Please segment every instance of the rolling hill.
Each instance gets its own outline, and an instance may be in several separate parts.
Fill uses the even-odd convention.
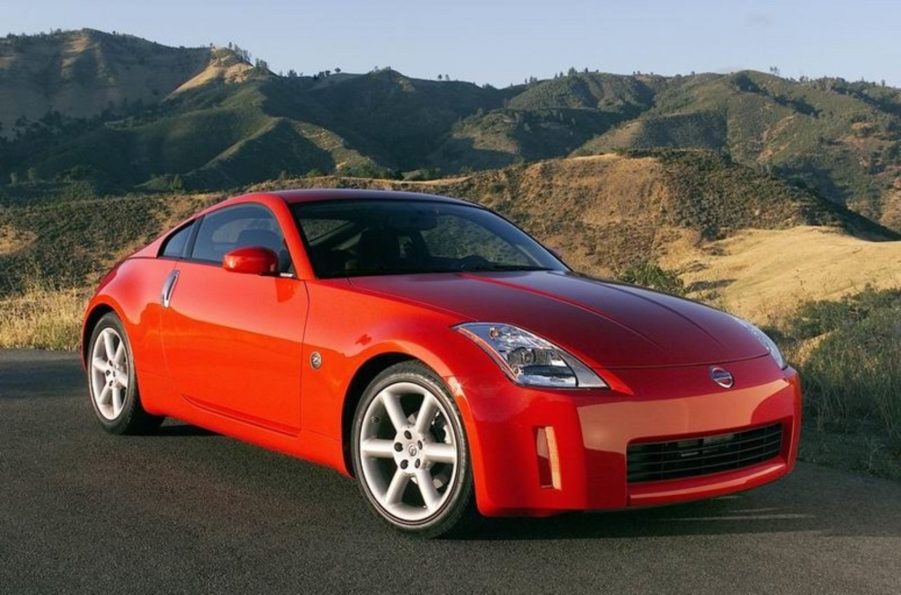
[[[796,82],[757,72],[740,72],[730,75],[705,75],[673,79],[655,98],[655,105],[637,117],[588,141],[577,153],[584,154],[627,148],[700,148],[726,152],[739,162],[757,166],[810,188],[833,201],[847,206],[886,225],[897,227],[901,222],[898,193],[901,189],[901,93],[896,89],[864,83],[851,83],[838,79]]]
[[[133,108],[157,104],[174,91],[206,70],[211,57],[210,50],[203,48],[171,48],[128,35],[113,35],[91,30],[81,30],[34,36],[8,36],[0,42],[0,130],[6,138],[53,113],[64,119],[89,119]]]
[[[295,187],[340,187],[399,189],[464,197],[498,210],[565,256],[568,263],[578,270],[600,276],[612,277],[635,263],[667,262],[694,283],[704,279],[694,261],[715,270],[708,257],[727,254],[715,247],[750,230],[788,230],[812,226],[864,244],[889,246],[858,255],[868,260],[872,254],[895,255],[901,246],[898,235],[849,210],[715,153],[670,151],[637,156],[603,155],[550,160],[428,181],[381,180],[372,178],[328,176],[285,179],[251,186],[249,190]],[[0,208],[0,295],[18,294],[35,280],[49,280],[57,287],[79,287],[93,284],[104,268],[198,208],[224,198],[225,194],[152,194],[110,198],[68,199]],[[875,274],[873,267],[890,269],[898,263],[878,258],[859,269]],[[857,257],[850,253],[841,266],[853,267]],[[898,275],[882,274],[883,279],[894,279]],[[708,275],[707,281],[720,280]]]
[[[901,90],[876,84],[829,79],[795,81],[757,72],[682,76],[616,75],[584,70],[502,89],[458,81],[413,79],[389,68],[361,74],[276,75],[260,63],[251,66],[244,51],[226,48],[169,48],[131,36],[84,30],[35,36],[7,36],[0,43],[0,203],[22,203],[60,194],[105,195],[132,192],[192,192],[231,189],[270,179],[322,175],[422,179],[461,174],[568,156],[663,149],[709,149],[765,175],[774,175],[896,230],[901,230]]]

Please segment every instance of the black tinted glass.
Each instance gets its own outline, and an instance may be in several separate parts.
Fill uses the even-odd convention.
[[[274,216],[267,208],[257,205],[241,205],[212,212],[202,218],[192,252],[192,259],[210,262],[221,263],[225,254],[237,248],[252,247],[260,247],[270,249],[279,256],[280,270],[284,273],[290,266],[290,261],[281,230]]]
[[[184,257],[187,244],[194,224],[192,222],[171,235],[166,241],[159,256],[175,258],[180,258]]]
[[[292,208],[305,241],[310,259],[317,276],[323,278],[350,276],[415,273],[541,270],[565,270],[565,266],[532,238],[502,218],[484,209],[465,205],[438,202],[372,199],[368,200],[328,201],[298,204]]]

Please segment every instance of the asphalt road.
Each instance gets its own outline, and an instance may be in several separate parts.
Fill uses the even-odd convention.
[[[518,591],[526,592],[827,593],[901,593],[901,484],[801,464],[790,478],[755,491],[712,501],[651,510],[600,514],[576,514],[541,520],[516,519],[490,522],[476,539],[426,542],[396,534],[372,517],[364,507],[354,483],[333,472],[188,426],[167,423],[157,436],[118,437],[105,434],[93,419],[80,366],[72,354],[0,351],[0,593],[59,592],[383,592]]]

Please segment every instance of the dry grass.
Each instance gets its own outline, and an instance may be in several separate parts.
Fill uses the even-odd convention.
[[[675,247],[659,263],[666,268],[682,272],[681,277],[690,290],[689,296],[697,299],[714,300],[718,306],[764,324],[784,318],[803,302],[828,299],[832,300],[861,291],[867,284],[876,289],[901,287],[901,242],[870,242],[847,235],[834,228],[805,226],[781,230],[742,230],[729,238],[698,247],[685,245],[680,249]]]
[[[35,242],[36,235],[32,232],[19,230],[11,225],[4,225],[0,224],[0,255],[12,254],[25,249]]]
[[[0,348],[35,348],[55,350],[73,350],[77,348],[82,317],[89,290],[83,289],[59,289],[46,282],[33,282],[23,292],[0,300]]]
[[[243,82],[248,79],[253,69],[251,65],[242,61],[230,51],[224,51],[220,49],[212,52],[210,60],[206,67],[190,79],[182,84],[170,94],[170,98],[186,91],[197,88],[210,83],[219,81],[231,84]]]

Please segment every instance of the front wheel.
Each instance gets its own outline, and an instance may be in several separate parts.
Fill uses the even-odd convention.
[[[465,530],[477,516],[473,500],[473,481],[466,438],[458,409],[439,377],[421,363],[405,362],[387,369],[372,381],[358,405],[354,422],[352,447],[354,468],[362,493],[376,514],[397,529],[426,537],[436,537]]]
[[[116,434],[140,434],[155,430],[162,422],[164,418],[148,414],[141,405],[135,371],[134,360],[125,330],[119,318],[114,313],[108,313],[99,320],[91,335],[89,357],[87,365],[91,402],[96,417],[106,431]]]

